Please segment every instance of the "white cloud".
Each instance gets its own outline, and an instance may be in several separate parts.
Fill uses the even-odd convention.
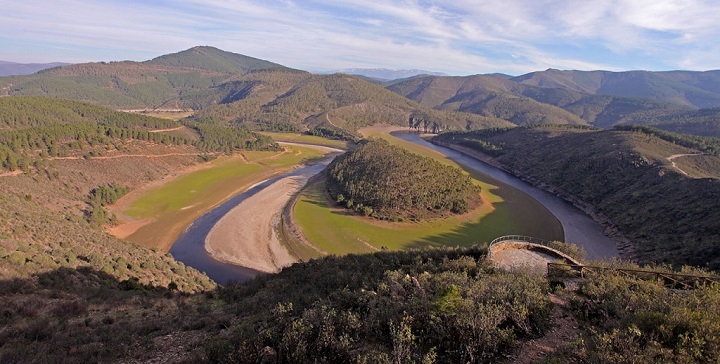
[[[720,25],[712,14],[720,14],[720,4],[707,0],[605,0],[583,1],[543,0],[458,0],[454,1],[424,0],[352,0],[278,1],[178,0],[164,4],[136,1],[129,2],[64,0],[52,1],[27,0],[5,3],[0,18],[0,59],[17,60],[18,54],[39,61],[63,60],[48,52],[54,49],[74,49],[89,60],[96,60],[102,55],[135,59],[177,51],[196,45],[214,45],[224,49],[300,68],[328,69],[355,66],[401,68],[422,68],[456,74],[481,73],[498,71],[516,73],[546,68],[609,69],[637,68],[641,66],[675,68],[696,65],[718,68],[718,52],[706,50],[720,33]],[[44,54],[38,53],[41,44],[55,45]]]

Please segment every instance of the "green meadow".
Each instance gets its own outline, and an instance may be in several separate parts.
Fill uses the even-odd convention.
[[[310,144],[319,145],[341,149],[349,149],[353,143],[346,141],[329,139],[317,136],[294,133],[263,132],[258,132],[261,134],[272,137],[274,140],[282,142],[288,142]]]
[[[488,242],[499,236],[509,234],[519,234],[533,236],[549,240],[562,240],[563,234],[561,224],[545,207],[528,195],[487,176],[469,170],[433,150],[393,137],[386,133],[370,133],[370,137],[380,137],[402,146],[415,153],[434,158],[446,164],[453,165],[466,171],[482,189],[483,205],[474,211],[464,215],[422,222],[386,222],[356,215],[342,208],[336,207],[332,201],[328,201],[322,181],[314,183],[304,190],[293,210],[295,219],[306,238],[320,249],[330,254],[345,254],[371,251],[384,248],[395,250],[431,246],[466,246]]]
[[[304,161],[321,157],[322,153],[310,148],[291,146],[282,152],[266,151],[250,151],[228,157],[222,157],[210,162],[208,167],[178,177],[157,188],[149,189],[133,201],[129,205],[121,214],[137,220],[150,221],[125,239],[161,250],[167,251],[178,236],[192,221],[210,209],[246,189],[253,184],[289,170]]]

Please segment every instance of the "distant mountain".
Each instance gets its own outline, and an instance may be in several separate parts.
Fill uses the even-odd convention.
[[[55,62],[53,63],[18,63],[12,62],[0,61],[0,76],[24,75],[28,75],[45,69],[57,67],[71,65],[68,63]]]
[[[486,127],[506,127],[514,125],[506,120],[460,112],[435,110],[415,102],[359,77],[341,74],[323,75],[301,74],[289,82],[280,85],[281,80],[257,79],[252,88],[265,91],[265,93],[251,92],[231,102],[212,106],[197,112],[195,118],[212,118],[227,121],[233,121],[264,130],[314,130],[321,134],[335,130],[353,132],[359,128],[379,124],[386,124],[408,126],[411,115],[418,127],[432,129],[458,129]]]
[[[352,68],[347,69],[343,69],[331,72],[334,73],[339,73],[362,76],[385,81],[407,78],[419,75],[444,76],[447,76],[447,74],[416,69],[404,70],[393,70],[382,68],[374,69]]]
[[[209,46],[198,46],[176,53],[161,56],[142,63],[150,65],[160,65],[174,67],[190,68],[199,70],[223,73],[242,73],[267,70],[282,70],[286,71],[291,69],[281,65],[267,61],[239,54],[228,52]]]
[[[32,75],[0,78],[0,95],[50,96],[89,102],[120,109],[171,108],[200,108],[232,98],[239,91],[232,86],[244,76],[253,73],[281,73],[285,75],[305,72],[294,70],[275,63],[224,51],[211,47],[196,47],[177,53],[167,55],[143,62],[126,61],[77,64],[59,68],[48,69]]]
[[[588,94],[610,95],[643,98],[699,108],[720,107],[720,70],[700,72],[688,71],[673,71],[661,72],[639,71],[618,72],[602,71],[564,71],[553,69],[549,69],[545,71],[531,73],[513,78],[512,80],[519,83],[547,88],[557,88],[566,89]]]
[[[409,117],[431,130],[478,128],[484,126],[551,124],[589,124],[606,128],[625,123],[640,123],[676,131],[704,135],[718,135],[714,111],[694,113],[699,109],[720,107],[720,71],[695,72],[685,71],[658,72],[638,71],[625,72],[548,70],[515,77],[503,74],[493,74],[458,77],[427,75],[436,73],[420,70],[354,69],[340,70],[346,74],[316,75],[271,62],[206,46],[199,46],[143,62],[126,61],[78,64],[46,69],[31,75],[0,77],[0,96],[47,96],[87,102],[118,109],[208,109],[211,116],[222,120],[246,123],[253,128],[276,130],[304,130],[328,126],[351,132],[362,126],[378,124],[409,125]]]
[[[581,87],[557,80],[552,85],[540,82],[544,87],[523,83],[523,79],[514,78],[510,79],[499,76],[475,75],[477,76],[453,77],[419,76],[391,83],[387,88],[422,104],[436,109],[461,111],[505,119],[519,125],[540,124],[590,124],[605,128],[610,128],[617,124],[632,123],[651,125],[668,130],[699,135],[720,136],[716,124],[720,124],[720,120],[714,118],[718,111],[699,111],[693,106],[660,101],[650,98],[604,95],[580,91]]]
[[[525,87],[514,82],[501,77],[476,75],[461,77],[444,77],[432,76],[416,77],[390,85],[388,89],[427,106],[442,110],[449,110],[465,112],[508,120],[518,125],[539,124],[588,124],[581,117],[558,107],[523,96],[522,91]]]

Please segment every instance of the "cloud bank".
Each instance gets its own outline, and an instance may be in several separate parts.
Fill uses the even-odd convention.
[[[517,74],[550,68],[590,70],[600,69],[611,70],[645,69],[652,70],[684,69],[703,70],[720,68],[720,43],[715,41],[720,32],[720,25],[712,14],[720,14],[720,5],[716,1],[690,0],[595,0],[590,2],[550,0],[484,0],[427,1],[397,0],[296,1],[190,0],[160,1],[63,0],[53,1],[25,0],[5,3],[0,18],[0,59],[20,62],[142,60],[200,45],[208,45],[306,70],[325,70],[356,67],[417,68],[457,75],[498,72]]]

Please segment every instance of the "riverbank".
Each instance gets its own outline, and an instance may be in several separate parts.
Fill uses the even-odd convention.
[[[245,267],[262,272],[272,273],[277,272],[282,268],[300,260],[300,258],[291,253],[283,243],[278,231],[283,210],[293,196],[297,194],[309,179],[321,171],[332,159],[334,155],[310,167],[302,169],[278,179],[268,186],[245,199],[216,222],[205,239],[205,248],[212,257],[220,261]],[[339,149],[316,146],[317,150],[339,153]]]
[[[124,223],[119,226],[107,229],[110,233],[121,238],[158,250],[167,252],[183,231],[200,216],[247,189],[253,185],[296,168],[298,164],[323,156],[323,152],[318,152],[316,148],[287,143],[284,151],[244,151],[193,166],[139,188],[122,198],[111,209]]]
[[[621,258],[632,261],[636,259],[635,247],[632,244],[608,217],[598,211],[596,207],[586,203],[578,198],[567,192],[543,182],[518,170],[511,169],[499,162],[493,157],[463,146],[431,140],[433,144],[454,150],[511,174],[521,180],[528,183],[537,188],[552,194],[568,202],[585,213],[604,228],[604,234],[615,242],[619,254]]]

